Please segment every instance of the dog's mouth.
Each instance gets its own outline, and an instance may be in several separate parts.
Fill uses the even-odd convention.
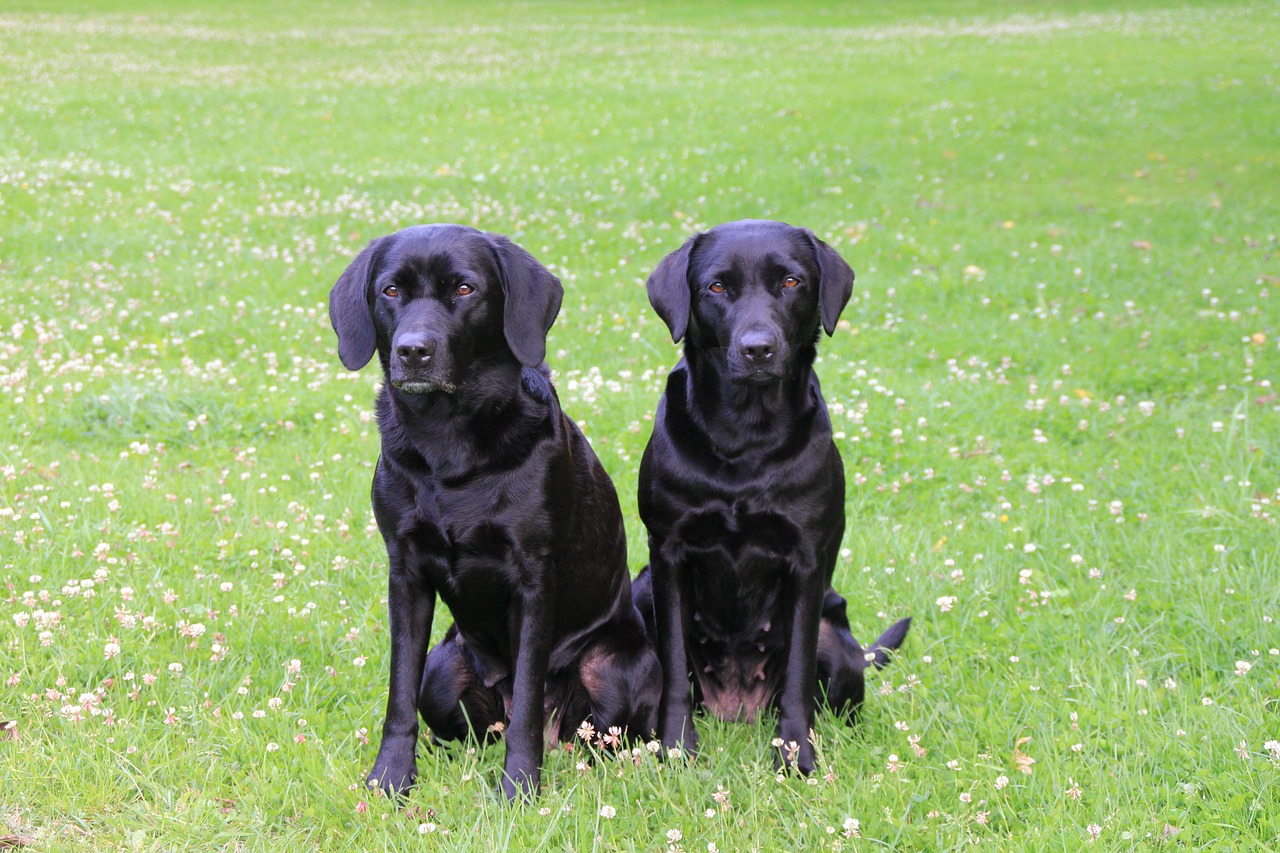
[[[388,371],[388,383],[403,395],[423,395],[435,392],[452,393],[456,390],[446,364],[439,358],[432,358],[421,364],[411,365],[404,364],[400,360],[393,358]]]
[[[777,383],[785,377],[785,371],[774,368],[761,366],[759,367],[746,368],[733,372],[730,378],[733,383],[739,385],[765,385]]]
[[[392,379],[390,384],[402,393],[414,395],[428,394],[434,392],[440,392],[451,394],[456,390],[452,383],[418,379]]]

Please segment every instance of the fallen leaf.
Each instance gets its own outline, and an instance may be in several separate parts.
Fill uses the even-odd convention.
[[[1133,248],[1143,251],[1149,251],[1153,248],[1150,242],[1143,240],[1134,240],[1131,244]]]
[[[1033,772],[1033,766],[1037,761],[1027,754],[1022,752],[1020,747],[1032,740],[1032,736],[1024,736],[1016,741],[1014,758],[1016,769],[1030,776]]]

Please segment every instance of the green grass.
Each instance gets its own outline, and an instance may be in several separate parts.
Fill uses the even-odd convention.
[[[41,850],[520,849],[622,850],[943,849],[1076,850],[1096,833],[1099,849],[1269,850],[1280,846],[1280,401],[1280,266],[1276,188],[1280,186],[1280,7],[1265,2],[745,3],[138,3],[8,3],[0,13],[0,714],[0,836]],[[633,487],[662,380],[678,354],[644,296],[645,275],[693,230],[740,217],[779,218],[815,229],[858,271],[854,297],[818,365],[849,477],[847,542],[836,576],[864,640],[903,614],[916,619],[903,655],[875,682],[859,728],[819,718],[821,770],[813,779],[776,778],[767,751],[772,728],[702,722],[703,753],[690,765],[550,753],[538,802],[507,809],[493,795],[502,747],[421,757],[421,782],[406,812],[364,792],[386,698],[385,566],[366,497],[378,440],[371,413],[375,375],[342,371],[325,310],[328,287],[366,240],[416,222],[457,221],[512,235],[564,278],[567,296],[548,349],[564,408],[583,425],[621,492],[635,570],[646,561]]]

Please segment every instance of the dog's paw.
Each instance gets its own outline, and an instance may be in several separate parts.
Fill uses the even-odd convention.
[[[811,775],[815,768],[815,752],[811,739],[806,736],[787,738],[785,734],[775,737],[773,741],[775,771],[785,770],[799,773],[804,776]]]
[[[535,768],[532,772],[521,769],[504,770],[499,787],[499,792],[508,803],[531,800],[538,792],[539,786],[539,771]]]
[[[659,734],[659,739],[663,749],[662,756],[666,757],[670,751],[675,750],[683,753],[687,759],[692,759],[697,755],[699,740],[692,718],[686,716],[683,720],[673,721],[668,721]]]
[[[366,780],[366,787],[372,790],[378,790],[387,796],[402,801],[406,799],[416,780],[416,763],[411,752],[407,759],[400,755],[384,755],[380,754]]]

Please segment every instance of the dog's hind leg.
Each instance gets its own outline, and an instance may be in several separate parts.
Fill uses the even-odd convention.
[[[498,687],[486,685],[484,676],[471,653],[457,635],[456,628],[451,628],[442,641],[429,651],[426,659],[419,701],[419,712],[431,731],[433,742],[461,741],[473,734],[481,743],[496,739],[495,723],[506,723],[504,702]]]
[[[910,618],[897,621],[866,650],[852,635],[847,618],[845,598],[829,588],[825,594],[819,633],[817,669],[817,700],[836,713],[847,716],[851,722],[856,721],[859,709],[865,698],[864,671],[869,667],[882,668],[890,662],[891,653],[900,647],[910,627]]]
[[[648,635],[652,641],[656,638],[656,626],[654,608],[654,597],[651,570],[649,566],[645,566],[632,581],[632,597],[634,606],[639,612],[645,624]]]
[[[621,729],[629,741],[646,740],[654,736],[662,684],[661,669],[656,652],[636,628],[635,637],[611,636],[588,648],[579,662],[579,678],[588,696],[589,720],[599,733],[605,735],[613,726]],[[574,729],[581,720],[566,719],[562,723],[563,737],[572,737]]]

